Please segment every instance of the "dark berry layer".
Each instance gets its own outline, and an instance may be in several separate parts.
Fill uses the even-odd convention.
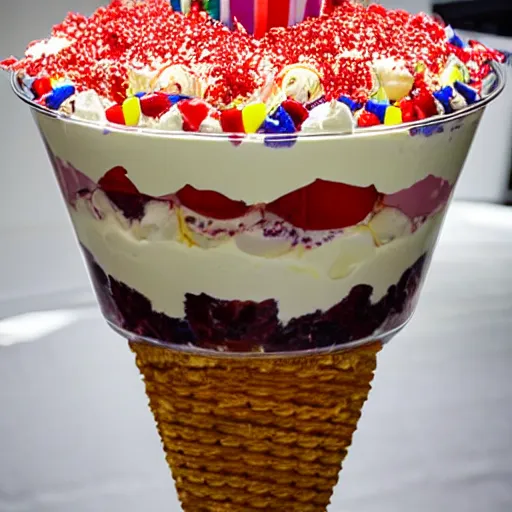
[[[389,288],[387,294],[375,304],[371,300],[373,288],[367,285],[356,285],[347,296],[327,311],[318,311],[291,320],[285,325],[278,319],[278,303],[273,298],[262,302],[218,300],[205,294],[197,295],[187,294],[184,298],[186,315],[184,319],[177,319],[154,311],[149,300],[140,293],[106,274],[86,249],[82,247],[97,295],[104,314],[109,320],[123,329],[137,336],[151,338],[165,343],[179,345],[191,345],[206,349],[240,352],[264,351],[269,352],[279,352],[314,349],[344,344],[369,337],[378,331],[389,331],[403,324],[412,313],[426,268],[427,255],[422,256],[405,272],[397,283]]]

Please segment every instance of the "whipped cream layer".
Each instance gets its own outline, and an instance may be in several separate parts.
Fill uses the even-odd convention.
[[[145,224],[131,228],[123,217],[114,213],[99,219],[92,214],[85,200],[80,200],[70,212],[79,240],[89,251],[103,270],[117,280],[136,290],[150,300],[154,310],[175,318],[184,318],[184,298],[187,293],[199,295],[205,293],[220,299],[262,302],[272,297],[279,303],[279,319],[284,322],[318,310],[325,310],[340,302],[355,285],[370,284],[374,290],[372,300],[376,302],[399,280],[403,272],[434,247],[444,213],[439,212],[412,233],[381,247],[376,247],[370,230],[355,231],[309,251],[288,253],[285,257],[261,258],[242,251],[233,240],[208,250],[195,246],[191,247],[165,238],[174,235],[176,228],[172,223],[158,230],[158,237],[148,218]],[[150,215],[159,216],[158,205]]]
[[[54,155],[71,164],[97,184],[107,169],[119,166],[129,169],[130,179],[141,193],[157,197],[179,190],[188,185],[201,189],[214,191],[249,204],[269,203],[318,179],[362,187],[374,186],[381,193],[392,194],[408,188],[430,175],[443,179],[452,185],[456,183],[483,112],[483,108],[462,118],[438,124],[439,131],[427,137],[420,134],[412,138],[407,128],[387,133],[364,133],[339,137],[326,136],[298,137],[294,147],[272,151],[262,145],[263,139],[256,135],[252,138],[246,137],[237,147],[226,137],[191,135],[152,134],[138,131],[106,131],[99,127],[64,122],[38,113],[36,120],[47,144]]]

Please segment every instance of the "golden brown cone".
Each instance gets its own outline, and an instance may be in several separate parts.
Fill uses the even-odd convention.
[[[184,512],[325,512],[329,502],[364,404],[368,396],[381,344],[377,343],[329,354],[299,357],[256,357],[199,356],[143,343],[130,343],[146,385],[148,397],[176,484]]]

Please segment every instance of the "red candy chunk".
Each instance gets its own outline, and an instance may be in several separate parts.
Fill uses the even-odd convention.
[[[242,115],[242,110],[235,108],[222,111],[220,119],[221,126],[224,132],[229,133],[245,133]]]
[[[267,206],[267,210],[279,216],[298,228],[315,231],[323,230],[340,229],[356,225],[363,221],[373,210],[379,196],[377,190],[372,186],[365,188],[321,180],[316,180],[314,183],[283,196]]]
[[[181,101],[177,104],[183,118],[183,130],[189,132],[198,132],[202,123],[207,117],[210,111],[210,108],[208,104],[202,100],[194,98],[195,99],[190,99]]]
[[[428,90],[424,89],[420,89],[414,94],[413,101],[416,108],[417,113],[423,113],[423,117],[419,116],[419,119],[422,119],[426,117],[431,117],[439,114],[438,112],[434,97]]]
[[[374,114],[365,110],[366,111],[362,112],[358,119],[358,126],[361,127],[367,127],[376,126],[381,124],[380,119]]]
[[[300,130],[303,123],[309,116],[309,111],[299,102],[295,100],[291,99],[286,99],[281,105],[285,111],[289,114],[293,121],[298,132]]]
[[[159,118],[168,111],[169,111],[172,106],[172,104],[167,94],[157,92],[144,96],[140,99],[140,103],[142,114],[148,117]]]
[[[235,201],[217,192],[205,190],[198,190],[189,185],[187,185],[176,194],[181,203],[188,208],[199,214],[213,219],[224,220],[242,217],[248,212],[249,208],[243,201]]]
[[[115,105],[107,109],[105,113],[107,120],[112,123],[122,125],[126,125],[122,107],[121,105]]]
[[[101,189],[106,192],[120,192],[126,194],[140,194],[137,188],[127,176],[127,170],[121,166],[117,166],[108,171],[99,181],[98,184]]]
[[[53,89],[50,78],[45,77],[41,78],[37,78],[32,85],[32,89],[35,95],[39,98],[53,91]]]
[[[402,112],[403,123],[413,122],[418,120],[418,116],[417,109],[413,101],[413,100],[406,99],[400,102],[399,106]]]

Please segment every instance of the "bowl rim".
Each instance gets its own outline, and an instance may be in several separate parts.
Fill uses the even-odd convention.
[[[382,125],[364,128],[357,128],[352,132],[347,133],[337,132],[304,133],[284,134],[268,134],[214,133],[170,131],[144,127],[133,127],[117,125],[112,123],[101,123],[72,117],[64,113],[44,107],[28,97],[21,85],[21,73],[11,72],[11,86],[16,96],[30,107],[34,112],[63,122],[109,133],[119,133],[175,139],[188,139],[222,141],[236,139],[246,141],[262,143],[269,140],[279,142],[302,140],[335,139],[355,138],[370,135],[380,135],[401,133],[434,126],[441,126],[449,122],[465,118],[484,109],[502,93],[506,85],[506,76],[503,65],[493,62],[491,66],[497,77],[497,82],[492,92],[479,101],[461,110],[448,114],[432,117],[422,120],[390,126]]]

